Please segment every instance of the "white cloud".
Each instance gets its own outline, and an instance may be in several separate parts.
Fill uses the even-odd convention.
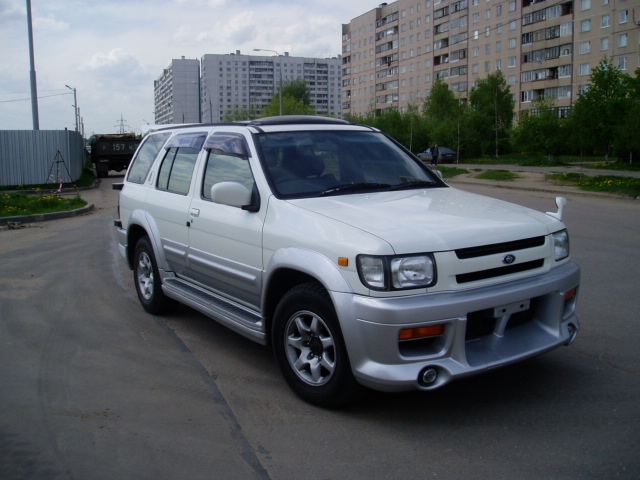
[[[296,56],[325,57],[341,53],[341,25],[377,6],[379,2],[364,0],[324,0],[320,2],[305,0],[178,0],[159,2],[155,0],[111,0],[104,2],[89,0],[48,0],[32,3],[36,68],[38,84],[41,129],[73,128],[73,113],[67,85],[75,87],[87,133],[112,131],[121,114],[129,125],[138,129],[144,120],[153,122],[153,83],[174,58],[201,58],[204,54],[240,52],[250,54],[254,48],[270,49]],[[0,0],[0,91],[0,129],[31,129],[30,101],[2,102],[8,99],[21,99],[29,96],[29,61],[25,0]]]

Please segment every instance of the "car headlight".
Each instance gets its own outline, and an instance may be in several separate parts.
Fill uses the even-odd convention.
[[[566,229],[560,231],[553,234],[554,244],[554,250],[555,260],[558,261],[565,259],[569,256],[569,236]]]
[[[368,289],[386,291],[428,287],[434,285],[436,281],[436,271],[435,260],[431,254],[422,254],[407,256],[380,256],[358,255],[357,260],[358,272],[361,280]]]

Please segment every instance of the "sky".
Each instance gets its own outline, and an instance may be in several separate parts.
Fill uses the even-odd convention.
[[[32,21],[40,130],[75,129],[74,95],[70,87],[76,89],[77,102],[87,138],[94,133],[117,133],[123,125],[125,130],[140,133],[143,123],[154,123],[153,85],[173,59],[186,58],[199,59],[205,54],[227,54],[240,50],[242,54],[272,56],[267,52],[253,52],[255,48],[270,49],[293,56],[327,58],[341,54],[341,26],[377,7],[381,1],[363,0],[31,0]],[[26,0],[0,0],[0,130],[29,130],[33,128],[31,96],[29,42]]]

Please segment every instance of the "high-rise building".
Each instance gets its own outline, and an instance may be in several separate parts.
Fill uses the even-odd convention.
[[[421,106],[437,77],[445,81],[459,99],[466,99],[475,82],[500,69],[513,92],[516,111],[533,109],[537,98],[553,99],[560,115],[567,115],[571,105],[587,85],[591,71],[605,57],[626,72],[633,74],[640,61],[640,0],[398,0],[392,3],[384,3],[343,25],[342,46],[342,106],[344,114],[364,114],[374,110],[394,108],[404,111],[411,105]]]
[[[213,122],[224,121],[226,115],[239,111],[254,111],[260,114],[278,91],[281,85],[296,79],[303,79],[309,87],[311,96],[311,104],[317,114],[340,117],[343,111],[340,98],[342,61],[340,57],[322,59],[290,56],[287,51],[282,55],[243,55],[239,50],[234,54],[205,54],[201,60],[202,67],[201,98],[202,118],[204,122]]]
[[[200,118],[200,62],[196,59],[174,59],[154,83],[155,119],[155,124],[200,123]]]

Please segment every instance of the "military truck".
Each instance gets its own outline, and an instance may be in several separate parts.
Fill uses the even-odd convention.
[[[131,133],[125,134],[99,134],[93,136],[90,142],[92,161],[95,165],[98,178],[107,177],[110,170],[114,170],[119,172],[125,170],[128,166],[137,148],[141,141],[141,137]]]

